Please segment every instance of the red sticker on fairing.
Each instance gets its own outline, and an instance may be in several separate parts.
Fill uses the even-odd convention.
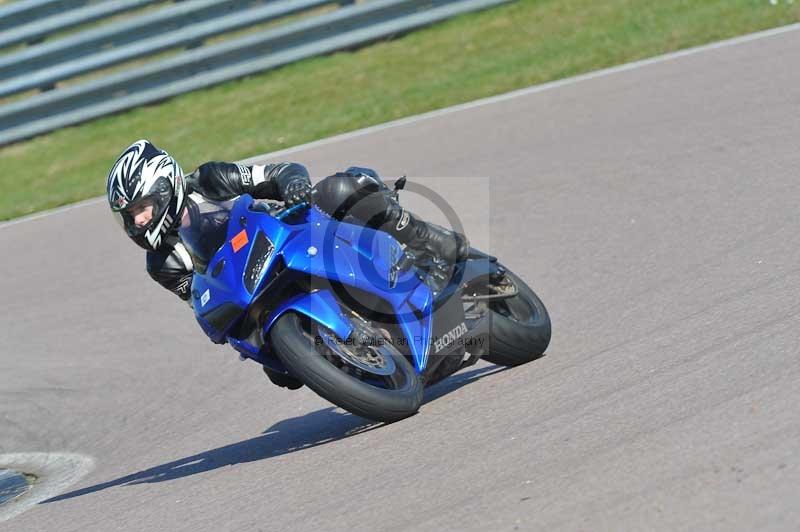
[[[238,252],[241,248],[248,244],[249,240],[246,231],[242,230],[230,240],[234,253]]]

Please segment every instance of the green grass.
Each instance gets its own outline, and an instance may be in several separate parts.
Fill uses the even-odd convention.
[[[119,152],[132,141],[145,136],[172,153],[187,171],[207,160],[234,160],[418,113],[588,71],[800,20],[800,3],[771,5],[768,0],[523,0],[480,13],[463,16],[401,38],[355,51],[307,60],[274,71],[175,98],[170,101],[82,124],[0,149],[0,220],[9,218],[103,194],[106,173]]]

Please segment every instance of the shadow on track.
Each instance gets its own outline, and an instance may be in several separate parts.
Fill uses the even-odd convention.
[[[126,476],[56,496],[39,504],[44,504],[86,495],[117,486],[162,482],[181,478],[231,465],[256,461],[299,451],[332,442],[372,430],[382,425],[342,411],[332,406],[304,415],[279,421],[267,429],[260,435],[250,439],[204,452],[160,465]],[[433,401],[467,384],[506,369],[490,365],[452,376],[426,390],[425,403]]]
[[[103,483],[66,493],[42,502],[42,504],[78,497],[116,486],[163,482],[185,477],[236,464],[251,462],[278,456],[328,443],[376,428],[378,424],[339,410],[332,406],[300,416],[279,421],[267,429],[261,434],[253,438],[207,451],[166,463]]]

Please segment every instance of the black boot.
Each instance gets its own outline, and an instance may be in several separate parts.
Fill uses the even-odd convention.
[[[451,270],[456,263],[465,259],[469,251],[469,244],[465,236],[445,229],[435,224],[426,223],[401,207],[397,200],[397,191],[392,192],[373,170],[351,166],[346,172],[332,175],[319,182],[315,187],[314,195],[317,206],[335,218],[341,220],[350,215],[370,227],[386,231],[407,247],[407,251],[419,258],[429,258]]]
[[[452,276],[455,264],[466,259],[470,248],[467,238],[463,235],[434,224],[425,222],[401,207],[396,201],[392,199],[387,218],[388,223],[383,227],[402,244],[406,245],[406,255],[416,264],[428,270],[431,277],[429,286],[435,294],[440,293],[449,282]]]
[[[399,186],[396,184],[394,192],[390,191],[382,182],[378,193],[372,196],[382,196],[383,202],[383,218],[380,222],[381,227],[391,234],[401,243],[406,245],[408,251],[417,256],[427,255],[436,262],[444,263],[450,271],[456,263],[467,259],[470,247],[467,238],[463,235],[434,224],[425,222],[400,206],[398,199],[398,194],[405,184],[405,178],[401,178]]]
[[[406,239],[401,239],[399,235],[395,237],[415,254],[425,253],[432,258],[444,261],[450,267],[467,258],[470,248],[468,240],[465,236],[432,223],[424,222],[407,211],[403,214],[409,217],[410,230]]]

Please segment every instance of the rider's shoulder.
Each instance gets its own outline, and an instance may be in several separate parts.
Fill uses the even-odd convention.
[[[209,172],[218,171],[221,169],[226,169],[235,164],[230,162],[211,160],[213,161],[207,161],[198,166],[198,168],[194,171],[197,173]]]

